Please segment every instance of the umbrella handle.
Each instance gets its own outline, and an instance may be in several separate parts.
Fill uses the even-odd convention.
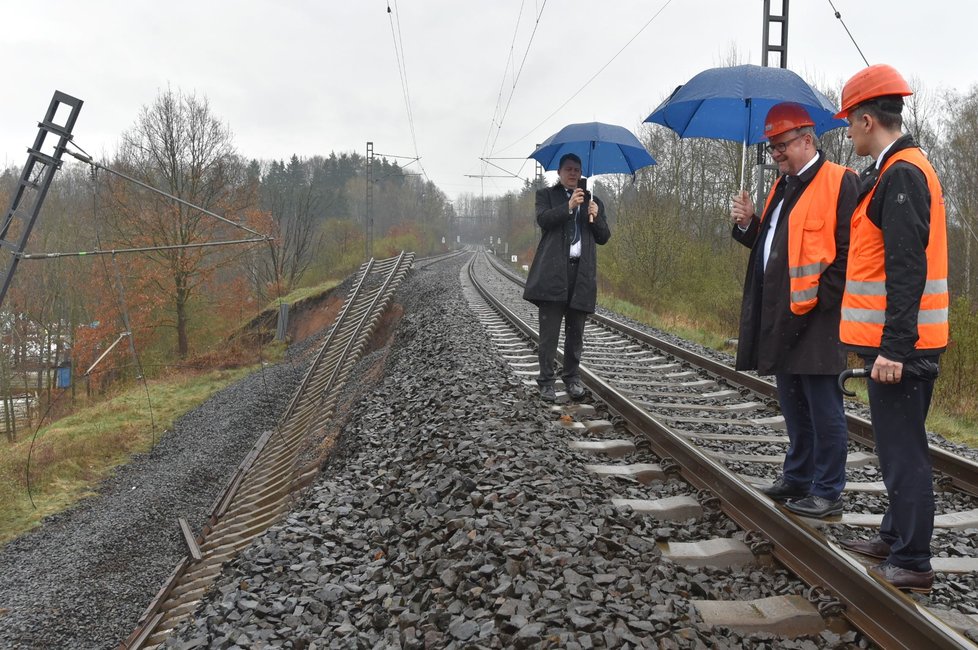
[[[742,155],[740,175],[740,189],[742,192],[745,188],[746,178],[745,172],[746,170],[747,148],[747,143],[746,138],[742,144]]]
[[[856,393],[845,388],[845,381],[851,377],[869,377],[871,374],[871,368],[851,368],[843,371],[839,376],[837,382],[840,389],[843,394],[850,397],[855,397]]]

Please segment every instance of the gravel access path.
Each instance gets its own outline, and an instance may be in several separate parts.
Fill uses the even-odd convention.
[[[98,494],[63,513],[47,518],[40,527],[0,548],[0,648],[73,649],[114,648],[134,629],[137,620],[181,558],[188,553],[176,519],[184,516],[195,531],[200,529],[232,473],[264,430],[273,428],[300,381],[305,363],[285,361],[252,375],[219,392],[194,411],[181,418],[152,451],[135,459],[99,486]]]

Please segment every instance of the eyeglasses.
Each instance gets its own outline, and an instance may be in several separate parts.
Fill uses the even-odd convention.
[[[773,153],[775,150],[779,153],[784,153],[790,143],[804,136],[804,133],[788,140],[775,144],[769,144],[765,145],[765,150],[769,153]]]

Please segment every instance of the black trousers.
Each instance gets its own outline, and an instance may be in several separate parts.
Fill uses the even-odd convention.
[[[933,531],[935,507],[932,472],[926,435],[925,422],[932,396],[934,381],[918,379],[904,374],[900,384],[882,384],[869,380],[868,391],[877,455],[889,499],[889,503],[880,528],[880,537],[891,546],[889,562],[899,567],[917,571],[930,571],[930,543]]]
[[[579,369],[583,348],[583,335],[587,316],[587,312],[576,310],[569,306],[572,297],[577,271],[577,264],[569,264],[568,277],[569,292],[567,301],[539,301],[538,307],[540,342],[538,348],[539,373],[537,380],[539,385],[552,385],[555,381],[555,362],[562,320],[564,324],[564,352],[563,367],[561,376],[565,383],[579,378]]]

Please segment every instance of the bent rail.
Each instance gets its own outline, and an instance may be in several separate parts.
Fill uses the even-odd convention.
[[[381,317],[388,307],[398,286],[412,266],[415,254],[402,252],[398,257],[380,261],[370,260],[362,266],[339,314],[275,430],[264,432],[237,470],[215,505],[200,535],[194,538],[186,521],[180,522],[190,553],[183,558],[140,618],[136,629],[119,647],[129,650],[159,646],[180,623],[190,616],[226,561],[277,522],[287,510],[295,492],[310,483],[318,472],[316,467],[299,468],[299,453],[305,441],[323,428],[334,412],[339,391],[362,354]]]

